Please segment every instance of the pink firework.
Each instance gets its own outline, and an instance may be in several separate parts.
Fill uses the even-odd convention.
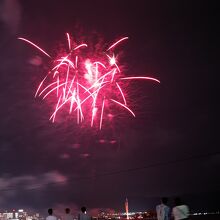
[[[68,51],[63,55],[53,60],[53,65],[51,69],[40,83],[35,94],[35,97],[41,97],[44,99],[52,97],[56,97],[56,102],[55,107],[50,119],[54,122],[59,111],[67,107],[69,114],[76,114],[76,120],[78,124],[89,120],[91,127],[98,127],[101,131],[104,121],[111,116],[111,111],[116,105],[125,110],[135,118],[135,114],[129,106],[126,100],[128,93],[126,93],[124,81],[135,80],[151,80],[157,83],[161,83],[157,78],[143,76],[131,77],[127,77],[123,75],[118,59],[118,57],[114,52],[115,48],[124,41],[128,39],[128,37],[123,37],[111,45],[104,51],[95,52],[91,55],[88,44],[84,43],[77,45],[72,41],[70,36],[67,32],[67,37]],[[36,48],[45,55],[51,59],[51,56],[41,48],[32,42],[24,38],[17,38],[28,43]]]

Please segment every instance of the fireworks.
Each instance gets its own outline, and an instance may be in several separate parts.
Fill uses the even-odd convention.
[[[125,37],[120,39],[111,45],[104,51],[95,51],[91,57],[90,45],[83,43],[77,45],[73,40],[72,42],[70,35],[66,33],[67,39],[68,49],[64,55],[61,55],[54,59],[46,52],[41,48],[32,42],[24,38],[18,38],[33,46],[46,56],[52,59],[53,66],[40,83],[35,93],[35,97],[42,97],[42,99],[55,99],[56,101],[55,107],[50,119],[54,122],[59,111],[68,109],[69,114],[75,114],[77,124],[81,123],[85,121],[89,121],[91,127],[97,127],[101,130],[105,120],[111,118],[113,114],[112,110],[116,105],[125,110],[135,118],[135,114],[129,106],[125,98],[129,95],[126,91],[126,86],[125,81],[134,80],[151,80],[160,83],[158,79],[151,77],[140,76],[136,77],[125,77],[118,60],[118,56],[114,52],[115,48],[129,37]]]

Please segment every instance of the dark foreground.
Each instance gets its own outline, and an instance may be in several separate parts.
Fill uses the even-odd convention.
[[[189,217],[189,220],[220,220],[220,214],[214,214],[210,215],[193,215]],[[157,220],[157,218],[148,218],[145,220]]]
[[[190,216],[190,220],[192,219],[193,220],[220,220],[220,215],[215,214],[217,215],[212,214],[214,215],[204,215]]]

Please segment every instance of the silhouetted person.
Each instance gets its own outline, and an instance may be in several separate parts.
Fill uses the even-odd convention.
[[[161,204],[156,206],[157,219],[160,220],[169,220],[170,218],[170,207],[167,206],[168,198],[164,197],[162,198],[161,199]]]
[[[48,214],[49,214],[46,218],[46,220],[57,220],[57,217],[53,215],[53,209],[51,208],[48,209]]]
[[[91,218],[86,212],[86,207],[82,207],[81,209],[81,213],[79,213],[78,218],[78,220],[91,220]]]
[[[73,220],[73,216],[70,214],[70,209],[68,208],[65,209],[65,214],[63,218],[63,220]]]
[[[174,199],[174,202],[175,206],[172,210],[172,215],[174,219],[175,220],[179,220],[188,219],[189,213],[189,209],[187,205],[183,204],[180,198],[178,197]]]

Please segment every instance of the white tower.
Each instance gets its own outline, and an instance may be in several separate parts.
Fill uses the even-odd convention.
[[[127,219],[129,219],[128,212],[129,212],[128,203],[128,199],[126,197],[125,204],[125,208]]]

